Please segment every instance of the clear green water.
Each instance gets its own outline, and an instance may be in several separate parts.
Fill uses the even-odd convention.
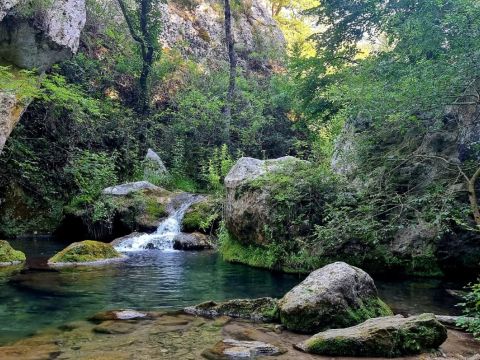
[[[31,269],[13,275],[0,271],[0,345],[29,335],[48,327],[57,326],[73,320],[84,319],[102,310],[124,308],[147,310],[175,309],[208,300],[222,300],[236,298],[247,298],[267,296],[279,297],[303,279],[294,275],[280,274],[222,261],[217,254],[210,252],[165,252],[153,250],[129,254],[130,258],[124,263],[103,267],[62,271],[53,271],[39,268],[38,264],[65,246],[65,244],[44,240],[12,242],[13,247],[26,252]],[[445,314],[458,311],[452,306],[457,301],[444,290],[455,286],[437,281],[405,281],[401,282],[376,282],[381,295],[398,313],[418,313],[428,311]]]

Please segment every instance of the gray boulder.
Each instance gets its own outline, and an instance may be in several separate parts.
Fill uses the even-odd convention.
[[[146,181],[140,181],[136,182],[127,183],[106,188],[101,191],[105,195],[124,196],[129,194],[133,192],[144,190],[160,190],[160,188]]]
[[[370,319],[356,326],[343,329],[333,329],[317,334],[305,341],[294,346],[298,349],[310,353],[329,356],[358,356],[393,357],[418,354],[438,348],[447,338],[447,329],[438,322],[433,314],[424,314],[405,318],[400,315]]]
[[[85,0],[55,0],[50,4],[39,4],[37,9],[26,17],[18,8],[17,1],[10,0],[0,7],[0,57],[10,63],[22,68],[45,70],[55,63],[67,59],[78,50],[80,35],[86,21],[86,13]]]
[[[226,188],[226,199],[224,211],[224,217],[225,225],[231,235],[239,241],[245,244],[265,245],[268,241],[265,237],[265,228],[269,227],[273,222],[274,212],[269,201],[271,195],[268,187],[257,188],[249,186],[253,181],[258,179],[265,175],[277,172],[291,167],[291,171],[300,166],[309,163],[293,157],[289,156],[271,160],[260,160],[247,157],[243,157],[239,159],[226,176],[224,181]]]
[[[390,308],[378,298],[377,290],[373,280],[367,273],[360,269],[349,265],[343,262],[335,262],[313,272],[303,281],[286,294],[279,302],[280,320],[288,329],[304,333],[311,333],[331,328],[344,327],[358,324],[369,318],[392,315]]]
[[[173,240],[173,248],[176,250],[184,250],[188,251],[197,250],[203,250],[212,248],[212,246],[207,235],[197,232],[193,233],[181,233],[175,236]]]
[[[163,162],[158,154],[151,149],[148,149],[147,153],[144,160],[144,179],[148,179],[153,176],[158,177],[166,176],[169,174],[167,169]]]
[[[224,339],[216,344],[212,349],[207,350],[202,353],[202,356],[208,359],[255,359],[260,356],[262,357],[267,356],[276,356],[284,353],[287,351],[276,346],[259,341],[243,341],[232,339]]]

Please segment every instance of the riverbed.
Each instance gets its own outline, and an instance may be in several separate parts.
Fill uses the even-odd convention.
[[[45,329],[82,319],[104,310],[126,308],[157,311],[181,309],[185,306],[209,300],[219,301],[236,298],[248,298],[268,296],[280,297],[303,279],[302,276],[278,273],[225,262],[214,251],[192,252],[150,250],[128,253],[129,258],[126,262],[100,267],[80,268],[58,271],[51,270],[42,265],[54,253],[66,246],[64,242],[31,239],[11,242],[14,247],[25,252],[28,258],[27,269],[17,269],[10,273],[0,272],[0,344],[5,344],[29,336]],[[404,314],[415,314],[426,312],[455,315],[460,311],[455,305],[459,300],[448,293],[447,289],[459,289],[463,284],[421,279],[398,281],[376,280],[380,295],[396,312]]]

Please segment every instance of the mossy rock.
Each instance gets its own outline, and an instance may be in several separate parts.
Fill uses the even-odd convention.
[[[124,259],[124,256],[115,250],[113,246],[109,244],[91,240],[84,240],[86,241],[72,243],[66,248],[58,253],[48,260],[48,265],[88,265],[109,262]]]
[[[216,205],[211,199],[206,199],[199,202],[192,204],[186,212],[182,221],[182,231],[191,233],[194,232],[210,233],[212,229],[216,227],[220,218],[220,214],[218,213]]]
[[[358,356],[381,357],[395,357],[413,355],[437,349],[447,338],[447,329],[438,322],[433,314],[423,314],[406,318],[400,315],[370,319],[356,326],[343,329],[333,329],[317,334],[303,342],[294,346],[298,349],[310,353],[329,356]]]
[[[265,298],[249,299],[236,299],[219,303],[212,301],[205,302],[195,306],[184,308],[186,313],[208,317],[229,316],[235,318],[248,319],[248,320],[264,322],[279,322],[277,299],[266,297]]]
[[[6,241],[4,240],[0,240],[0,266],[6,266],[18,264],[25,261],[26,257],[24,253],[20,251],[13,249],[10,244]]]

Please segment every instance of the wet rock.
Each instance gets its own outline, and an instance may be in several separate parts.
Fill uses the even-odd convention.
[[[195,306],[184,308],[185,313],[209,317],[229,316],[235,318],[249,319],[249,320],[265,322],[271,322],[278,321],[278,313],[277,300],[272,298],[264,297],[266,298],[250,299],[237,299],[219,303],[212,301],[206,302]]]
[[[185,233],[181,233],[175,236],[173,242],[173,248],[177,250],[184,250],[188,251],[195,250],[200,250],[211,249],[212,246],[207,235],[200,233],[196,232],[189,234]]]
[[[294,346],[300,350],[321,355],[336,356],[375,356],[394,357],[408,355],[419,354],[425,351],[436,349],[447,339],[447,329],[438,322],[433,314],[422,314],[422,315],[405,318],[400,315],[370,319],[356,326],[343,329],[332,329],[315,335],[309,339]]]
[[[115,322],[117,321],[106,321],[96,326],[93,329],[94,332],[102,334],[127,334],[132,332],[136,329],[134,324]]]
[[[206,351],[202,354],[205,358],[213,360],[232,359],[254,359],[258,356],[275,356],[284,353],[285,351],[273,345],[258,341],[242,341],[231,339],[225,339],[216,344],[212,349]]]
[[[20,264],[26,260],[25,254],[23,252],[13,249],[8,242],[4,240],[0,240],[0,267],[4,266],[8,266]]]
[[[131,309],[125,309],[123,310],[115,310],[103,312],[94,315],[90,320],[95,322],[99,321],[118,320],[132,320],[147,319],[152,317],[149,313],[136,311]]]
[[[362,322],[369,318],[380,316],[392,315],[390,308],[378,298],[377,290],[373,280],[367,273],[360,269],[349,265],[343,262],[335,262],[313,272],[303,281],[286,294],[279,302],[280,320],[288,329],[305,333],[310,333],[330,328],[344,327],[354,325]]]
[[[110,242],[110,244],[114,247],[120,246],[124,247],[129,245],[128,244],[132,242],[136,237],[140,237],[141,236],[146,235],[146,233],[136,232],[134,232],[132,233],[116,239]]]
[[[85,241],[73,243],[66,248],[55,255],[48,260],[48,265],[53,266],[90,265],[101,264],[125,259],[125,257],[115,250],[112,245],[96,241],[86,240]]]
[[[140,181],[136,182],[133,182],[114,186],[103,189],[102,193],[106,195],[124,196],[130,194],[130,193],[148,189],[149,190],[158,190],[159,188],[147,181]]]
[[[246,157],[240,158],[225,177],[226,195],[224,214],[225,225],[231,235],[237,240],[246,245],[266,245],[268,242],[265,235],[265,228],[272,228],[272,224],[274,224],[275,210],[274,202],[271,201],[271,190],[268,185],[260,187],[250,186],[252,182],[267,174],[274,173],[283,169],[291,169],[288,171],[295,171],[298,167],[307,165],[309,163],[289,156],[270,160],[262,160]]]

